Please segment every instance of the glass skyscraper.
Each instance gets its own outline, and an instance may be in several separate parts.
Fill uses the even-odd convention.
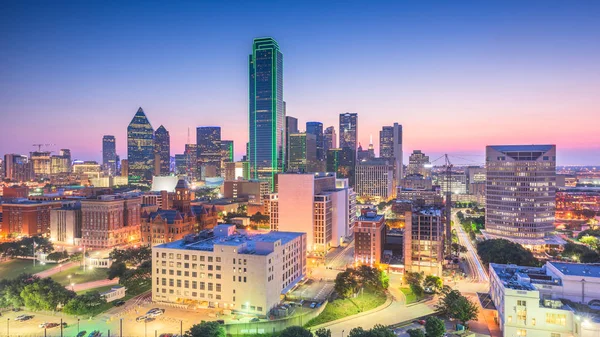
[[[326,154],[324,151],[324,145],[323,124],[320,122],[311,122],[306,122],[306,133],[315,135],[316,141],[316,154],[317,160],[321,161],[325,160]]]
[[[117,169],[116,156],[117,158],[116,151],[116,141],[114,136],[110,135],[104,135],[102,141],[103,165],[103,169],[111,176],[116,175]]]
[[[140,107],[130,123],[127,129],[128,161],[128,178],[130,184],[139,185],[150,185],[154,169],[154,131],[142,108]]]
[[[252,54],[249,57],[249,152],[250,174],[251,178],[269,182],[272,191],[274,188],[274,178],[276,174],[283,171],[285,163],[286,152],[285,115],[283,99],[283,56],[276,41],[272,37],[254,39]]]
[[[169,175],[170,171],[170,137],[169,133],[162,124],[155,132],[155,138],[154,142],[155,148],[155,175],[160,176],[165,176]]]
[[[345,113],[339,115],[339,147],[343,149],[346,148],[352,149],[355,153],[357,149],[357,137],[358,133],[357,128],[357,120],[358,118],[357,113]]]
[[[211,177],[220,176],[222,155],[221,154],[221,127],[206,126],[208,127],[197,127],[197,150],[198,170],[201,180],[203,180],[207,177]]]

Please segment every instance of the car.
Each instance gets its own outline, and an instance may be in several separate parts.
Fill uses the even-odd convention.
[[[315,307],[316,309],[317,303],[318,302],[313,302],[310,304],[310,308],[314,309]]]
[[[164,314],[165,310],[166,309],[155,309],[157,310],[152,309],[151,311],[147,312],[147,314],[145,314],[149,317],[156,317],[161,315]]]
[[[160,337],[173,337],[174,335],[170,333],[164,333],[160,335],[158,336]]]
[[[216,320],[216,322],[223,325],[224,323],[225,325],[225,321],[223,320]]]
[[[18,316],[13,320],[18,321],[22,321],[27,320],[28,315],[20,315]]]
[[[142,315],[144,316],[140,316],[136,318],[136,322],[142,322],[147,321],[145,320],[149,317],[146,315]]]
[[[124,301],[116,301],[114,304],[115,307],[123,306],[126,302]]]
[[[50,322],[40,323],[39,327],[44,329],[48,329],[59,326],[61,324],[55,323]]]
[[[90,333],[88,336],[89,337],[97,337],[99,333],[99,331],[95,330],[91,332]]]
[[[261,320],[259,318],[255,317],[251,319],[250,322],[258,322]]]
[[[155,312],[163,311],[162,312],[164,313],[165,310],[163,309],[157,308],[153,308],[151,309],[146,313],[149,314]]]
[[[421,320],[416,320],[412,322],[417,323],[421,325],[425,325],[425,320],[419,319]]]
[[[83,330],[84,331],[80,331],[76,336],[77,337],[84,337],[87,331]]]

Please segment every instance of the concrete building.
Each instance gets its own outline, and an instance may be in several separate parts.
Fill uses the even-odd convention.
[[[339,147],[342,149],[351,149],[355,157],[358,143],[358,113],[344,113],[339,115]]]
[[[548,262],[542,267],[529,267],[510,265],[489,264],[490,282],[490,296],[497,313],[496,319],[504,336],[550,337],[595,337],[600,335],[600,317],[597,308],[600,303],[600,266],[596,265],[553,262]]]
[[[5,154],[4,159],[2,163],[4,170],[4,178],[10,180],[10,181],[21,182],[29,181],[31,178],[31,166],[29,162],[29,158],[27,156],[16,154]]]
[[[390,160],[394,168],[394,178],[397,185],[404,176],[403,159],[403,149],[402,145],[403,141],[402,125],[395,123],[391,126],[383,126],[380,132],[380,157]]]
[[[105,248],[113,248],[113,247],[139,241],[140,237],[140,221],[141,197],[137,196],[109,195],[103,195],[93,199],[86,199],[81,201],[82,219],[82,243],[88,247]]]
[[[61,208],[61,202],[50,201],[49,202],[24,200],[16,200],[18,201],[7,202],[2,205],[2,211],[3,217],[0,229],[0,237],[17,236],[50,235],[51,214],[51,210],[57,208]]]
[[[407,212],[405,217],[404,250],[404,262],[406,271],[415,272],[423,272],[428,275],[442,276],[442,267],[444,260],[444,246],[445,228],[442,207],[426,207],[416,208],[411,212]]]
[[[430,205],[441,206],[443,203],[443,199],[440,193],[439,188],[433,187],[432,189],[426,190],[400,189],[398,189],[397,200],[408,200],[413,202],[417,206],[423,206]]]
[[[158,211],[141,214],[141,243],[150,246],[176,241],[182,239],[189,234],[193,234],[195,229],[195,219],[190,213],[186,214],[176,210],[171,210],[159,209]]]
[[[334,148],[329,150],[327,154],[326,171],[329,172],[334,172],[338,178],[344,178],[348,179],[350,186],[353,187],[355,186],[355,177],[356,155],[356,149],[344,148]]]
[[[431,177],[431,164],[429,160],[429,156],[427,156],[420,150],[413,150],[412,154],[409,157],[409,163],[406,171],[406,175],[420,175],[426,178]]]
[[[269,316],[269,312],[281,302],[282,295],[286,293],[306,276],[306,234],[290,232],[275,232],[254,235],[235,233],[235,225],[219,225],[210,233],[206,232],[177,241],[156,246],[152,250],[153,261],[152,290],[152,299],[156,302],[161,302],[194,305],[198,307],[208,307],[223,308],[256,315],[263,317]]]
[[[434,175],[435,184],[441,186],[441,191],[444,195],[448,192],[451,192],[453,194],[467,194],[467,178],[464,172],[460,172],[452,171],[449,176],[445,173],[441,173]]]
[[[50,157],[51,152],[45,151],[35,151],[30,153],[30,159],[33,177],[37,179],[44,178],[48,178],[51,174],[51,155]]]
[[[430,178],[426,178],[419,174],[412,174],[406,176],[400,180],[400,188],[404,189],[423,190],[431,190],[433,186],[433,182]]]
[[[225,174],[224,179],[225,181],[240,180],[249,180],[249,163],[246,161],[239,161],[237,162],[229,162],[225,163]]]
[[[378,264],[382,261],[386,238],[386,233],[385,216],[382,214],[377,214],[377,209],[363,209],[360,216],[356,220],[354,228],[355,247],[354,252],[354,260],[357,263],[373,266]]]
[[[287,172],[315,172],[315,168],[317,167],[317,150],[316,143],[317,139],[314,134],[306,133],[294,133],[289,135],[289,155]]]
[[[356,166],[356,173],[355,177],[356,181],[356,192],[359,197],[372,197],[385,201],[395,196],[394,167],[387,159],[378,158],[364,161],[358,162]]]
[[[87,180],[95,178],[99,178],[101,173],[101,165],[94,161],[75,161],[73,165],[73,173],[80,177],[83,180]]]
[[[112,135],[104,135],[102,141],[102,160],[103,170],[110,176],[115,176],[117,173],[117,166],[116,141],[115,137]]]
[[[247,200],[251,202],[261,203],[264,195],[269,194],[270,187],[268,182],[255,180],[235,180],[231,181],[224,181],[223,190],[223,197],[227,199],[243,199]]]
[[[50,238],[53,243],[57,244],[74,245],[78,245],[82,236],[82,214],[80,202],[76,201],[77,202],[69,202],[63,203],[62,207],[53,209],[50,212]]]
[[[200,179],[204,180],[208,177],[212,177],[221,176],[221,162],[222,158],[221,151],[221,128],[216,126],[207,126],[203,127],[197,127],[197,169],[200,174]]]
[[[550,244],[559,244],[563,241],[549,234],[554,228],[556,188],[556,145],[502,145],[500,146],[486,146],[486,228],[483,234],[488,238],[502,237],[532,248],[544,246]]]
[[[337,148],[337,138],[334,126],[330,126],[325,129],[324,134],[324,149],[325,157],[326,157],[329,150],[330,149]]]
[[[154,176],[164,176],[169,175],[170,171],[170,158],[171,160],[170,151],[170,135],[168,131],[162,124],[157,129],[154,134]]]

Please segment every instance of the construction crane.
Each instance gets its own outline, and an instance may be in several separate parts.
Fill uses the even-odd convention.
[[[32,144],[33,147],[37,146],[38,148],[38,152],[42,152],[41,151],[42,146],[46,147],[55,146],[55,144]]]

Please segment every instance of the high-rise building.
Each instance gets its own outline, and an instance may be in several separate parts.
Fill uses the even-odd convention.
[[[286,121],[286,135],[285,133],[286,141],[286,149],[285,162],[285,166],[284,170],[287,170],[289,165],[289,138],[290,134],[295,134],[300,132],[298,128],[298,119],[289,115],[288,117],[286,112],[285,123]]]
[[[324,161],[326,156],[324,149],[325,145],[324,143],[323,124],[320,122],[311,121],[306,123],[306,133],[315,135],[316,141],[316,159],[319,161]]]
[[[275,189],[275,175],[284,170],[286,154],[285,124],[286,120],[283,101],[283,56],[276,41],[272,38],[256,38],[253,44],[253,51],[249,58],[249,75],[250,79],[249,92],[249,158],[251,174],[251,178],[270,182],[271,188]]]
[[[110,135],[104,135],[102,141],[102,150],[103,156],[102,160],[103,170],[108,173],[108,175],[112,176],[116,175],[117,171],[117,163],[116,156],[117,158],[116,149],[116,141],[114,136]]]
[[[330,149],[337,148],[337,137],[334,126],[330,126],[325,129],[324,134],[324,154],[326,157],[329,150]]]
[[[413,150],[412,154],[409,157],[409,163],[407,167],[406,175],[420,175],[426,178],[431,177],[431,165],[429,160],[429,156],[427,156],[420,150]]]
[[[121,176],[124,177],[129,177],[129,164],[127,159],[122,159],[121,162],[120,168]]]
[[[140,185],[145,185],[149,186],[152,180],[154,169],[154,130],[142,108],[140,107],[134,116],[127,129],[128,159],[128,172],[129,184]]]
[[[329,150],[327,156],[327,164],[326,168],[327,172],[335,172],[338,178],[347,178],[351,187],[355,187],[355,174],[356,156],[355,151],[349,148],[335,148]]]
[[[154,149],[155,157],[154,166],[155,170],[154,175],[159,176],[164,176],[169,175],[170,171],[170,137],[169,133],[162,124],[155,132],[154,139]]]
[[[556,187],[556,145],[500,145],[500,146],[486,146],[486,227],[484,235],[488,237],[501,237],[528,246],[538,246],[548,244],[549,234],[554,230]]]
[[[197,144],[185,144],[185,148],[184,153],[186,157],[186,173],[190,181],[199,180],[200,176],[198,172],[198,155]]]
[[[221,140],[221,170],[225,170],[225,163],[232,162],[234,162],[234,141],[232,140]]]
[[[47,151],[35,151],[30,153],[30,160],[32,167],[33,176],[37,179],[42,178],[47,178],[52,174],[51,165],[51,152]]]
[[[382,262],[383,252],[386,240],[386,233],[385,216],[382,214],[377,214],[377,210],[368,208],[361,210],[361,214],[356,220],[354,228],[355,247],[354,254],[354,259],[356,263],[373,266]]]
[[[388,159],[380,158],[374,158],[358,162],[356,166],[356,172],[355,176],[356,182],[356,192],[358,196],[376,198],[385,201],[395,196],[394,170],[394,166],[389,163]]]
[[[392,126],[383,126],[380,132],[380,157],[394,160],[395,176],[395,180],[397,185],[404,175],[403,168],[402,127],[403,126],[395,122]]]
[[[51,155],[51,175],[56,176],[54,175],[66,174],[70,173],[72,170],[70,150],[66,149],[61,149],[59,155]]]
[[[422,272],[429,275],[441,276],[444,254],[444,243],[445,233],[444,228],[443,209],[440,207],[429,206],[429,207],[418,208],[413,211],[406,212],[405,220],[404,247],[404,263],[406,271],[415,272]]]
[[[208,126],[204,127],[197,127],[197,149],[198,171],[200,174],[200,179],[204,180],[208,177],[213,177],[220,176],[221,172],[221,161],[222,157],[221,152],[221,128],[214,126]]]
[[[5,154],[3,163],[5,179],[9,179],[10,181],[23,182],[27,181],[31,179],[31,168],[28,157],[24,155],[14,154]]]
[[[175,173],[178,175],[185,175],[187,172],[187,158],[185,154],[175,154]]]
[[[289,135],[289,160],[287,170],[289,172],[314,172],[316,167],[317,157],[316,138],[313,134],[303,133],[297,133]]]
[[[358,142],[358,117],[357,113],[345,113],[339,115],[339,148],[347,148],[352,149],[356,156],[356,153]]]
[[[236,162],[229,162],[225,164],[225,173],[224,177],[225,181],[237,180],[242,179],[246,180],[249,179],[249,166],[247,161],[240,161]]]

